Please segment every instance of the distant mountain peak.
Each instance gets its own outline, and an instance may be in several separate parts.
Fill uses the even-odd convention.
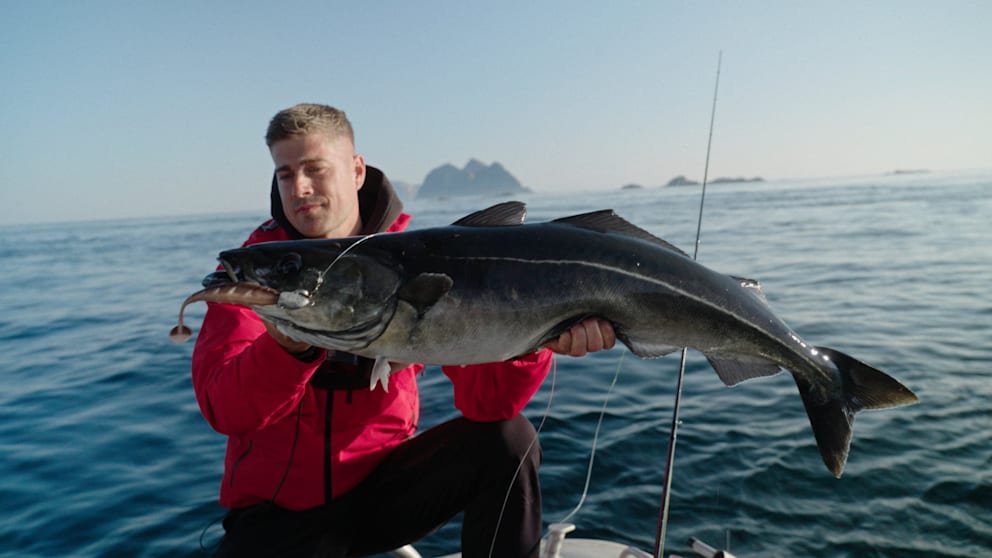
[[[484,170],[489,167],[477,159],[471,158],[465,166],[464,169],[465,171],[476,172],[482,170]]]
[[[488,165],[475,158],[471,158],[461,170],[449,163],[444,164],[430,171],[425,178],[423,183],[417,193],[417,198],[432,197],[447,197],[456,196],[528,192],[515,177],[498,162]]]

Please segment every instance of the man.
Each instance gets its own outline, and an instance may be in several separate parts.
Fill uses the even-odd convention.
[[[193,353],[192,370],[194,388],[202,412],[213,428],[229,437],[219,502],[230,510],[224,521],[225,535],[218,550],[218,556],[357,556],[384,552],[422,538],[463,510],[463,556],[536,556],[542,529],[538,474],[540,451],[532,425],[520,413],[547,375],[551,357],[547,349],[501,363],[442,367],[454,385],[454,403],[463,416],[415,435],[420,405],[415,376],[424,365],[394,363],[388,391],[368,389],[371,361],[349,354],[321,349],[288,338],[245,307],[210,303]],[[302,104],[279,112],[270,123],[266,138],[275,167],[271,199],[273,219],[256,229],[244,244],[295,238],[330,238],[403,230],[410,220],[384,175],[355,152],[353,131],[344,113],[329,106]],[[616,337],[608,322],[590,319],[570,329],[548,347],[555,352],[577,356],[612,347]]]

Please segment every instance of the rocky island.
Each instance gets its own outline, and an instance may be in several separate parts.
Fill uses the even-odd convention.
[[[665,186],[688,186],[699,185],[699,182],[688,179],[683,175],[678,175],[670,180]]]
[[[487,165],[473,158],[461,170],[451,164],[445,164],[430,171],[417,192],[417,198],[429,198],[480,195],[498,195],[530,192],[521,183],[498,162]]]
[[[765,180],[761,177],[754,177],[750,178],[740,177],[719,177],[708,181],[708,184],[722,184],[737,183],[760,182]],[[690,186],[699,185],[700,182],[688,179],[683,175],[678,175],[669,181],[665,186]]]

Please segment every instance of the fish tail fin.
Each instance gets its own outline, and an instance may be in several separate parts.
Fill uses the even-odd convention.
[[[916,403],[919,399],[913,392],[891,376],[844,353],[825,347],[817,347],[818,352],[825,356],[837,367],[839,385],[833,385],[828,388],[829,393],[825,393],[804,378],[794,374],[824,463],[835,477],[840,477],[846,464],[852,433],[855,414],[861,410],[886,408]]]

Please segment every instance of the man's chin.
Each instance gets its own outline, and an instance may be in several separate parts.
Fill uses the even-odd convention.
[[[290,219],[290,222],[297,231],[305,237],[310,238],[322,238],[326,236],[327,227],[324,221],[320,219],[310,219],[306,218],[302,219],[298,216],[294,219]]]

